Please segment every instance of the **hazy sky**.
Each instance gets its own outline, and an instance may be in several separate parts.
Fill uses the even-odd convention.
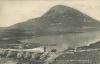
[[[49,9],[53,6],[58,5],[65,5],[71,7],[72,7],[79,10],[84,13],[98,20],[100,20],[100,0],[0,0],[0,27],[3,27],[12,25],[16,23],[22,22],[31,18],[33,18],[41,16],[43,14]]]

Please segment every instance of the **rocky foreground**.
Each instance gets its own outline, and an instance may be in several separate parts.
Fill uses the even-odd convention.
[[[10,51],[12,50],[1,51],[0,56],[0,64],[63,64],[61,63],[66,64],[98,64],[100,63],[99,59],[100,61],[100,48],[99,44],[100,46],[100,41],[97,42],[89,45],[90,46],[85,46],[74,48],[69,48],[63,51],[59,52],[58,53],[56,49],[52,49],[51,51],[39,52],[30,52],[28,51],[29,52],[21,51]]]

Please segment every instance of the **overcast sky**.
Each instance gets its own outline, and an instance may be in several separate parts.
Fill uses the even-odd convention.
[[[0,27],[4,27],[12,25],[16,23],[22,22],[31,18],[35,18],[40,16],[50,9],[52,7],[56,5],[64,5],[75,8],[75,9],[79,10],[84,13],[98,20],[100,20],[100,0],[0,0]]]

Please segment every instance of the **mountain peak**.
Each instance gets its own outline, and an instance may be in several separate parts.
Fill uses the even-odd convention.
[[[68,7],[69,8],[68,6],[62,5],[56,5],[50,9],[64,9]]]
[[[50,9],[50,10],[46,12],[43,16],[44,17],[49,17],[47,16],[51,17],[56,16],[61,16],[62,18],[62,15],[66,17],[71,17],[69,16],[73,17],[71,16],[83,15],[82,13],[81,15],[81,12],[70,7],[63,5],[57,5],[51,8]]]
[[[53,7],[49,10],[51,11],[60,12],[58,13],[63,12],[68,12],[66,11],[70,12],[68,11],[73,10],[73,8],[63,5],[57,5]]]

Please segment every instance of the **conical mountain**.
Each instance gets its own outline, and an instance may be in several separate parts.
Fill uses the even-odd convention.
[[[7,27],[6,28],[4,32],[3,33],[2,32],[1,39],[6,37],[6,38],[10,39],[14,39],[19,40],[26,38],[28,39],[34,37],[32,36],[36,37],[40,37],[50,35],[59,35],[69,33],[80,33],[92,31],[96,31],[100,29],[100,22],[96,20],[81,12],[77,10],[70,7],[69,7],[62,5],[57,5],[51,8],[46,13],[39,17],[34,19],[30,19],[24,22],[20,23],[18,23],[14,25]]]
[[[9,27],[8,29],[10,30],[14,29],[14,31],[19,30],[19,34],[21,29],[22,32],[25,32],[25,34],[28,33],[35,33],[32,35],[38,35],[36,34],[40,35],[49,34],[47,35],[52,34],[64,33],[69,32],[80,32],[92,30],[98,29],[100,26],[100,22],[99,22],[96,20],[92,18],[85,14],[81,13],[81,12],[70,7],[69,7],[62,5],[57,5],[53,7],[43,15],[41,17],[34,19],[27,20],[26,22],[19,23]]]

